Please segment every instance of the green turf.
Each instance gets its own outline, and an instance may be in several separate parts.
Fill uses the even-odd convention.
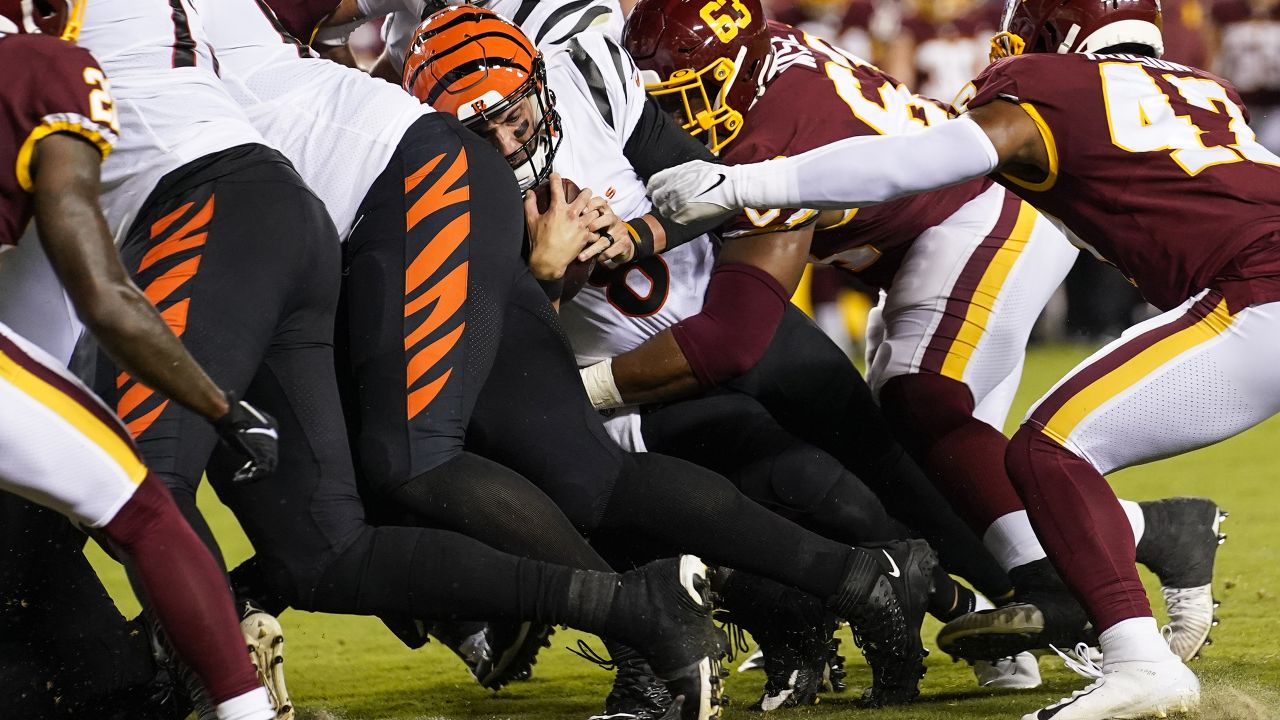
[[[284,616],[289,687],[303,719],[381,719],[526,717],[531,718],[584,718],[597,710],[612,676],[563,650],[581,636],[563,631],[554,636],[553,647],[542,654],[534,679],[494,694],[478,687],[449,652],[433,642],[420,651],[408,651],[375,620],[291,612]],[[1273,454],[1280,444],[1280,420],[1273,420],[1237,438],[1194,454],[1115,474],[1112,479],[1121,497],[1147,499],[1176,495],[1209,495],[1232,513],[1224,528],[1231,538],[1220,554],[1214,593],[1224,602],[1219,612],[1223,624],[1213,632],[1213,645],[1193,666],[1205,681],[1206,703],[1200,716],[1210,720],[1280,718],[1280,657],[1274,620],[1280,601],[1280,522]],[[1047,658],[1040,661],[1046,684],[1037,691],[995,694],[978,690],[966,665],[953,663],[935,650],[929,661],[920,702],[908,708],[869,712],[854,708],[855,691],[826,697],[818,707],[790,712],[797,717],[843,716],[893,719],[1014,718],[1085,683]],[[1028,359],[1023,386],[1011,417],[1018,421],[1028,404],[1087,353],[1080,347],[1034,350]],[[203,504],[231,565],[248,556],[249,548],[230,515],[207,493]],[[729,716],[748,717],[745,706],[757,697],[763,681],[761,674],[733,674],[727,690],[734,699]],[[137,610],[118,568],[98,554],[93,557],[128,614]],[[851,688],[869,682],[869,671],[856,652],[849,651]],[[924,634],[931,640],[939,626],[930,620]],[[1158,607],[1159,595],[1148,574],[1144,576]]]

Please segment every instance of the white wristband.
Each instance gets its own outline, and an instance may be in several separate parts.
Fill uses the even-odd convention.
[[[593,407],[599,410],[609,409],[619,407],[625,404],[614,379],[612,371],[612,360],[611,358],[580,369],[581,378]]]

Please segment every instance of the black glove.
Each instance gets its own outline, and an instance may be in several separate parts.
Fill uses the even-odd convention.
[[[238,401],[233,393],[226,393],[230,409],[227,414],[217,420],[213,424],[222,442],[231,449],[249,458],[245,464],[237,470],[232,479],[236,482],[255,482],[275,473],[278,459],[278,434],[275,419],[244,401]]]

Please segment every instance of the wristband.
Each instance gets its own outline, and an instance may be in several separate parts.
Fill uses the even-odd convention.
[[[632,259],[634,261],[654,255],[655,239],[652,229],[644,219],[641,217],[625,223],[629,235],[635,246],[635,254]]]
[[[599,410],[609,409],[619,407],[625,404],[618,389],[612,373],[612,358],[611,358],[580,369],[581,378],[593,407]]]

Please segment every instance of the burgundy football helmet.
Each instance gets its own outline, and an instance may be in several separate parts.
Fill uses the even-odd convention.
[[[992,40],[991,60],[1027,53],[1088,53],[1123,44],[1137,44],[1150,47],[1158,58],[1163,52],[1161,5],[1159,0],[1006,0],[1000,31]]]
[[[768,25],[759,0],[639,0],[626,23],[623,43],[642,71],[648,92],[681,120],[684,128],[718,154],[742,130],[744,114],[763,91],[765,78],[773,59]]]
[[[0,0],[0,32],[21,33],[41,33],[72,41],[76,40],[82,24],[86,0]]]

